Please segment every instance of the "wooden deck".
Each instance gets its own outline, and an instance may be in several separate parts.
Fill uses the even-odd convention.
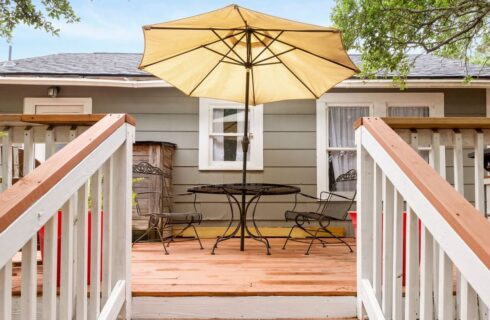
[[[215,240],[206,239],[203,243],[205,249],[201,251],[195,241],[174,244],[170,245],[170,255],[165,255],[159,243],[138,244],[133,248],[132,265],[133,296],[272,296],[354,296],[356,292],[355,253],[350,253],[344,245],[335,244],[325,248],[320,245],[316,245],[309,256],[304,256],[307,244],[290,242],[286,250],[280,250],[285,239],[271,239],[272,255],[266,256],[263,244],[247,239],[245,252],[239,252],[239,240],[235,239],[222,243],[214,256],[210,252]],[[348,241],[355,245],[354,239]]]
[[[132,256],[133,296],[145,297],[224,296],[355,296],[356,292],[355,253],[350,253],[345,246],[334,244],[326,248],[316,245],[309,256],[304,255],[307,244],[290,242],[286,250],[280,250],[285,239],[271,239],[272,255],[266,256],[263,244],[247,239],[245,252],[239,252],[239,239],[227,241],[221,244],[215,256],[210,254],[214,240],[203,239],[204,250],[199,249],[197,241],[175,243],[170,246],[170,255],[165,255],[160,243],[142,243],[134,246]],[[13,290],[14,295],[20,295],[20,266],[14,265]],[[38,293],[42,291],[42,265],[38,266]],[[349,239],[350,243],[355,247],[355,239]]]

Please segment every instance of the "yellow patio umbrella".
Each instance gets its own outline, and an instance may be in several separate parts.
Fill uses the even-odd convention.
[[[239,102],[245,104],[244,136],[242,141],[243,151],[243,176],[242,183],[246,185],[246,173],[248,146],[248,113],[249,105],[257,105],[275,101],[293,99],[317,99],[325,92],[336,84],[358,72],[357,68],[346,53],[339,30],[310,24],[306,24],[276,17],[234,5],[230,5],[221,9],[179,20],[144,26],[145,47],[140,68],[166,81],[190,96],[212,98]],[[245,212],[245,194],[242,194],[242,212]],[[243,251],[243,236],[241,247]]]

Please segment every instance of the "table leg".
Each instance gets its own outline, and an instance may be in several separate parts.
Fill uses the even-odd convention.
[[[255,221],[255,214],[257,205],[260,198],[261,194],[254,195],[247,203],[246,201],[245,211],[242,207],[241,204],[235,196],[225,190],[229,204],[230,208],[231,216],[230,222],[228,226],[223,235],[218,237],[213,247],[211,254],[214,255],[218,245],[221,242],[234,238],[240,230],[240,250],[244,252],[244,247],[245,235],[248,235],[252,239],[263,243],[266,247],[267,254],[270,255],[270,245],[268,239],[261,234]],[[255,203],[252,215],[252,222],[254,227],[257,234],[252,233],[248,227],[246,218],[248,210],[255,200]],[[240,218],[239,222],[236,227],[231,233],[227,235],[233,223],[234,217],[233,200],[238,207]]]

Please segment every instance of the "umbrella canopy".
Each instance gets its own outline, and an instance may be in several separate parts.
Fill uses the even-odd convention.
[[[246,71],[250,70],[249,104],[256,105],[274,101],[292,99],[317,99],[325,92],[339,82],[355,74],[358,70],[345,51],[340,31],[336,29],[301,23],[264,14],[235,5],[231,5],[221,9],[192,17],[174,21],[144,26],[145,48],[140,68],[168,82],[190,96],[214,98],[245,103]]]
[[[248,126],[249,104],[254,105],[275,101],[293,99],[317,99],[325,92],[339,82],[359,71],[345,51],[339,30],[301,23],[264,14],[234,5],[214,11],[183,19],[144,27],[145,47],[140,68],[165,80],[188,95],[240,102],[245,104],[244,119],[244,136],[242,140],[243,157],[242,196],[240,212],[241,250],[244,250],[244,230],[254,239],[264,242],[269,255],[269,244],[267,238],[251,234],[246,225],[246,185],[247,156],[249,143]],[[232,238],[224,235],[216,241],[215,248],[220,241]],[[237,233],[238,227],[232,234]]]

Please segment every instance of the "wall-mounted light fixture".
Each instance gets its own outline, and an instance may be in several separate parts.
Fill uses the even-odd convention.
[[[57,97],[60,91],[60,88],[56,86],[53,86],[48,88],[48,92],[47,93],[49,97],[53,98]]]

